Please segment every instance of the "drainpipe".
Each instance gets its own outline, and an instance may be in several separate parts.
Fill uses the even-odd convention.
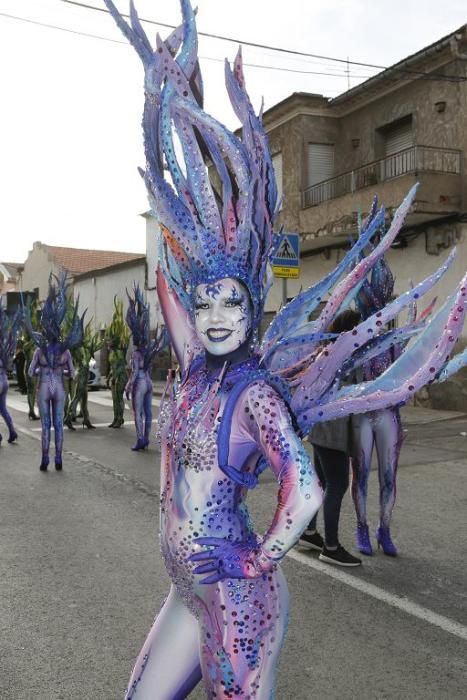
[[[462,34],[455,34],[450,41],[451,52],[456,59],[464,63],[464,71],[467,77],[467,53],[459,51],[459,43],[462,39]],[[463,113],[467,108],[467,93],[464,82],[464,90],[459,84],[459,99],[462,108],[463,103]],[[462,176],[464,181],[466,171],[467,145],[467,140],[464,136],[464,151],[463,155],[464,159],[464,166]],[[465,212],[467,205],[467,198],[466,187],[464,186],[463,190],[462,203],[464,211]]]

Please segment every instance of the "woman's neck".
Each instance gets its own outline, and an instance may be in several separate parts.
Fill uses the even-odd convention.
[[[217,356],[206,351],[205,355],[206,359],[206,366],[209,372],[222,368],[227,361],[231,366],[247,360],[251,357],[251,354],[249,344],[249,339],[235,350],[228,354]]]

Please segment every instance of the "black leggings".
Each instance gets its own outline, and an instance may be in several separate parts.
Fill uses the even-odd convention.
[[[326,546],[333,547],[338,546],[338,527],[342,500],[349,486],[349,456],[344,452],[320,446],[313,445],[314,451],[316,472],[324,490],[323,513]],[[316,530],[316,514],[307,527],[312,530]]]

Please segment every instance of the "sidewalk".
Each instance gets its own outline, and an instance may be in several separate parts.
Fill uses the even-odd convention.
[[[436,421],[442,421],[455,419],[465,417],[466,421],[466,430],[467,428],[467,406],[465,412],[460,412],[448,410],[442,410],[419,406],[407,405],[401,408],[401,416],[404,424],[424,424]]]

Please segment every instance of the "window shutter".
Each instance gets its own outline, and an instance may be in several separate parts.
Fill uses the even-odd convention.
[[[413,137],[412,124],[411,120],[392,128],[386,133],[385,144],[385,153],[386,157],[407,149],[413,146]]]
[[[322,144],[308,143],[308,185],[309,187],[334,177],[334,145],[330,144]]]
[[[274,170],[276,181],[278,196],[278,202],[281,210],[283,206],[283,168],[282,153],[278,152],[272,156],[272,162]]]

